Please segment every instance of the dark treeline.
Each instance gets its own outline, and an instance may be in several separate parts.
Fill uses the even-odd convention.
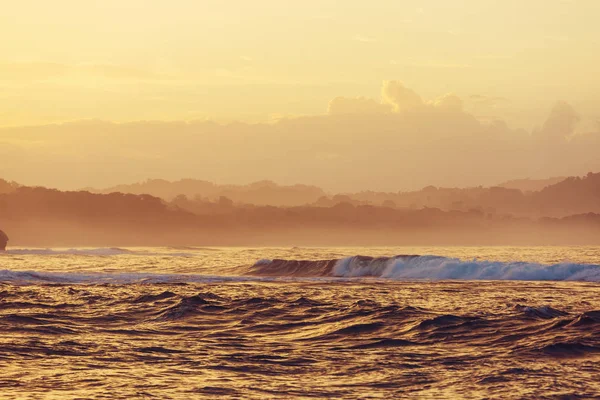
[[[0,180],[0,226],[11,238],[10,245],[75,246],[79,245],[102,246],[139,245],[334,245],[481,244],[590,244],[600,242],[600,214],[593,212],[598,204],[581,198],[592,199],[598,192],[600,174],[591,174],[584,178],[571,178],[533,194],[512,195],[513,191],[492,189],[488,193],[510,194],[495,197],[496,204],[524,197],[550,211],[557,207],[581,208],[581,213],[559,218],[552,217],[534,218],[499,213],[481,206],[463,210],[445,210],[434,207],[417,208],[363,204],[352,199],[329,205],[308,205],[288,207],[263,206],[238,204],[224,196],[212,201],[200,198],[190,199],[182,195],[176,197],[170,202],[148,194],[139,195],[118,193],[100,194],[83,191],[61,191],[39,187],[27,187]],[[543,202],[550,198],[557,199],[548,205]],[[441,189],[429,189],[434,194]]]

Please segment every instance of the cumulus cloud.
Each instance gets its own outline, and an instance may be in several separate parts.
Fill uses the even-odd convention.
[[[287,118],[271,123],[240,123],[222,124],[204,121],[110,123],[95,120],[84,122],[33,127],[0,129],[0,144],[27,138],[32,144],[42,140],[46,146],[24,146],[18,157],[8,157],[14,150],[0,147],[2,178],[30,184],[39,184],[69,188],[93,186],[104,187],[151,178],[179,179],[185,177],[204,179],[224,183],[245,183],[269,178],[283,184],[304,183],[318,185],[332,191],[358,191],[366,189],[393,191],[422,188],[427,185],[454,187],[489,185],[520,177],[538,178],[586,173],[591,170],[600,170],[597,154],[600,149],[600,132],[572,135],[580,117],[570,105],[560,102],[551,110],[547,119],[535,134],[511,127],[503,121],[483,122],[464,110],[462,99],[451,93],[426,102],[414,91],[395,81],[387,81],[382,87],[382,101],[363,97],[354,98],[338,97],[329,102],[329,114]]]
[[[384,81],[382,89],[382,102],[391,105],[396,112],[418,107],[423,105],[423,101],[419,95],[411,89],[405,87],[402,82],[393,80],[391,81]]]
[[[543,125],[541,129],[534,133],[535,135],[542,139],[553,140],[563,140],[573,135],[580,120],[580,116],[571,105],[563,101],[559,101],[555,105]]]
[[[442,111],[463,112],[463,102],[461,98],[452,93],[446,94],[428,102],[424,102],[420,96],[411,89],[404,86],[401,82],[395,81],[385,81],[382,86],[382,101],[379,102],[374,99],[366,97],[357,97],[353,98],[345,97],[337,97],[331,100],[328,106],[328,114],[332,115],[349,114],[373,114],[394,112],[398,113],[415,111],[421,109],[422,112],[424,106],[431,106]]]
[[[447,94],[437,98],[433,103],[434,106],[447,111],[452,111],[459,112],[463,110],[463,102],[461,98],[454,94]]]

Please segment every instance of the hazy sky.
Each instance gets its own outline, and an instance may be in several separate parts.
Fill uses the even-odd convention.
[[[600,0],[370,0],[314,0],[292,1],[270,0],[103,0],[22,0],[3,3],[0,22],[0,126],[15,127],[93,119],[114,122],[200,120],[266,122],[285,116],[326,117],[345,109],[341,114],[372,112],[384,103],[383,113],[401,113],[410,108],[385,100],[385,81],[397,80],[413,90],[423,104],[433,107],[439,97],[453,92],[460,101],[460,109],[483,126],[497,120],[505,121],[521,142],[541,128],[557,101],[564,101],[576,110],[578,122],[562,136],[596,131],[600,115],[600,23]],[[92,148],[79,148],[89,134],[83,127],[74,139],[71,126],[53,128],[52,138],[38,129],[3,129],[0,133],[0,153],[18,164],[0,165],[0,175],[64,187],[78,186],[86,178],[75,179],[56,170],[52,175],[18,163],[17,150],[58,165],[69,159],[63,152],[75,147],[84,160]],[[243,171],[227,173],[236,163],[226,163],[229,149],[219,146],[225,170],[207,161],[206,168],[219,171],[173,169],[165,166],[147,175],[182,176],[212,179],[260,179],[257,172],[276,172],[245,166]],[[563,172],[577,166],[549,167],[511,171],[518,175]],[[95,132],[96,140],[107,139],[106,154],[116,158],[125,150],[110,146],[114,133]],[[122,178],[142,177],[143,171],[131,172],[139,166],[125,158],[122,162]],[[141,146],[136,157],[163,157],[160,142],[156,148]],[[330,126],[325,142],[340,135],[341,126]],[[373,186],[391,188],[400,183],[392,177]],[[90,185],[118,182],[105,176],[91,179]],[[324,183],[338,184],[333,170]],[[293,174],[279,178],[285,180],[309,178]],[[283,151],[270,140],[268,152]],[[153,132],[168,139],[170,131]],[[426,183],[417,176],[410,185]],[[420,136],[424,143],[441,133],[436,131],[431,138]],[[265,137],[245,138],[261,143]],[[365,96],[360,105],[351,99]],[[265,135],[256,126],[253,135]],[[412,122],[402,129],[417,129]],[[121,127],[120,136],[131,135]],[[374,130],[382,121],[373,121]]]

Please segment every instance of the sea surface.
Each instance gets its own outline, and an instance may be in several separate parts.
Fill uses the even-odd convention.
[[[181,248],[11,249],[0,256],[0,399],[314,399],[323,398],[368,399],[420,398],[427,399],[543,399],[600,398],[600,247],[525,247],[211,248],[189,247]]]

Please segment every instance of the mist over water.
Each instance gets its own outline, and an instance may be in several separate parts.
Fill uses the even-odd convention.
[[[599,247],[302,248],[181,248],[12,249],[0,257],[0,328],[6,333],[0,340],[0,398],[99,398],[103,397],[214,398],[541,398],[555,396],[590,398],[600,395],[597,363],[600,352]]]

